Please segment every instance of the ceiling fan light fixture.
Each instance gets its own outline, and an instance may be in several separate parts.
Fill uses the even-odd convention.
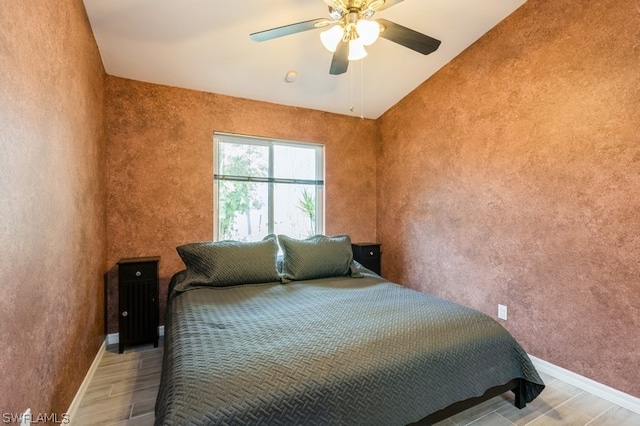
[[[362,19],[357,22],[356,27],[357,32],[364,46],[369,46],[373,44],[378,38],[380,33],[380,26],[377,22],[363,19]]]
[[[344,28],[339,25],[335,25],[327,30],[321,32],[320,37],[321,41],[325,48],[331,52],[335,52],[337,48],[338,43],[342,41],[344,34]]]
[[[441,41],[411,29],[382,18],[374,20],[373,16],[380,10],[386,10],[404,0],[323,0],[328,5],[330,19],[318,18],[264,30],[250,34],[250,39],[260,42],[315,29],[323,29],[320,35],[321,42],[333,55],[329,72],[333,75],[344,74],[348,69],[350,61],[357,61],[367,56],[366,46],[373,45],[380,36],[390,41],[422,54],[427,55],[437,50]]]
[[[367,53],[363,43],[362,43],[361,39],[355,39],[349,41],[349,50],[348,61],[356,61],[362,59],[367,56]]]
[[[331,18],[335,21],[339,20],[343,18],[345,13],[344,10],[345,9],[335,8],[331,6],[329,8],[329,14]]]

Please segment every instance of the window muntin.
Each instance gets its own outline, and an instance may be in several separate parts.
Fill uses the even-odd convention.
[[[284,234],[297,238],[304,238],[324,231],[324,150],[322,145],[217,133],[214,136],[214,240],[232,239],[246,241],[260,240],[269,233]]]

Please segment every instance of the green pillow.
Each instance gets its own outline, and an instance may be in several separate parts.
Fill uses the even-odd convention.
[[[225,241],[197,243],[188,244],[177,247],[177,251],[187,267],[185,277],[176,287],[176,291],[183,291],[191,287],[212,286],[221,287],[245,284],[263,283],[280,281],[280,277],[276,267],[276,260],[278,249],[278,244],[275,235],[269,235],[261,241],[257,242]]]
[[[284,235],[278,235],[278,240],[283,252],[282,282],[286,283],[295,280],[304,280],[347,275],[352,265],[353,254],[349,235],[328,236],[318,235],[302,240],[295,239]]]

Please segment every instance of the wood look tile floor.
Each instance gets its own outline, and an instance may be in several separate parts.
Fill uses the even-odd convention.
[[[150,345],[126,349],[124,354],[118,354],[117,344],[108,347],[89,385],[76,414],[69,424],[81,426],[90,425],[146,426],[154,424],[154,406],[159,386],[163,349],[161,340],[159,348],[154,348]],[[640,426],[640,415],[613,404],[548,375],[541,374],[547,387],[538,398],[521,410],[514,407],[512,393],[504,394],[439,423],[438,426],[511,426],[515,425],[546,426],[560,425],[581,426]]]

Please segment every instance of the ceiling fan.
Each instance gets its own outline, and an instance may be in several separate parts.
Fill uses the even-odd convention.
[[[429,54],[438,49],[441,41],[395,23],[384,19],[371,20],[374,14],[397,4],[404,0],[323,0],[329,7],[329,18],[319,18],[274,28],[249,34],[251,39],[259,42],[318,28],[329,28],[322,32],[320,36],[322,43],[330,51],[334,53],[330,68],[330,74],[337,75],[345,73],[348,68],[349,61],[363,59],[367,54],[365,47],[374,43],[379,36],[425,55]]]

